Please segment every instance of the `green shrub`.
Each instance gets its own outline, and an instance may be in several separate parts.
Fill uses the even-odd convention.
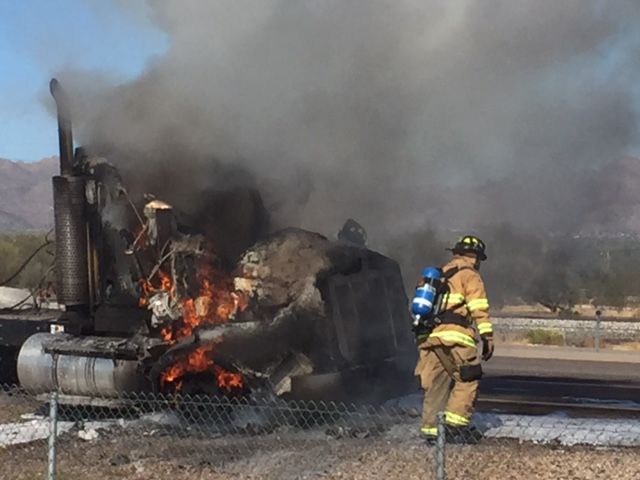
[[[564,344],[564,340],[563,335],[559,332],[551,330],[539,329],[533,329],[528,331],[526,336],[529,343],[533,344],[544,345],[555,345],[559,346]]]
[[[0,234],[0,282],[3,282],[15,273],[25,260],[40,246],[45,242],[45,234],[42,232],[27,232],[25,233],[14,233]],[[53,254],[54,246],[51,244],[41,250],[7,286],[26,288],[35,288],[48,270],[53,262]]]

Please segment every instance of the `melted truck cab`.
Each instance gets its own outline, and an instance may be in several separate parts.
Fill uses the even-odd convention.
[[[406,296],[398,263],[359,244],[343,240],[330,240],[316,233],[294,228],[263,233],[238,256],[221,258],[206,233],[183,226],[179,215],[169,204],[155,199],[143,205],[129,195],[117,170],[109,161],[86,154],[81,148],[74,151],[67,99],[59,84],[53,79],[50,86],[58,108],[60,155],[60,175],[53,178],[56,251],[56,293],[63,310],[49,316],[38,331],[24,340],[17,359],[17,376],[22,387],[41,392],[58,389],[61,402],[76,403],[114,400],[126,392],[170,392],[247,395],[268,389],[271,394],[290,398],[376,401],[405,393],[414,387],[412,371],[415,353]],[[250,204],[256,195],[244,195]]]

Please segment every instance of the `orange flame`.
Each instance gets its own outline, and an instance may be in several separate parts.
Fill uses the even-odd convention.
[[[161,386],[165,386],[166,384],[173,383],[177,392],[182,388],[182,384],[180,380],[186,373],[200,373],[208,371],[212,372],[219,388],[229,392],[243,388],[244,383],[241,375],[236,373],[229,372],[214,363],[209,355],[213,349],[213,345],[205,345],[197,348],[187,356],[187,358],[174,364],[161,374]]]
[[[212,325],[225,323],[238,312],[246,309],[247,301],[243,294],[233,291],[231,279],[215,271],[209,267],[199,269],[198,276],[200,288],[198,297],[181,300],[182,317],[178,320],[160,330],[160,335],[166,343],[174,343],[181,338],[190,336],[195,328],[201,325]],[[212,355],[214,344],[209,344],[197,348],[186,357],[167,368],[161,375],[161,388],[171,384],[176,391],[181,391],[183,384],[182,378],[188,373],[200,373],[209,371],[213,374],[219,389],[229,392],[243,388],[244,383],[241,374],[229,372],[213,362]],[[141,291],[140,306],[148,306],[150,297],[159,292],[167,292],[171,298],[176,299],[176,287],[170,276],[159,270],[155,284],[144,279],[140,281]]]
[[[235,373],[227,372],[215,365],[214,371],[216,375],[218,387],[227,391],[231,391],[241,389],[243,388],[243,379],[241,375]]]
[[[157,287],[149,280],[143,278],[138,281],[141,288],[141,295],[139,299],[139,306],[142,307],[147,306],[149,302],[149,298],[156,293],[163,292],[167,292],[171,298],[175,298],[175,286],[174,286],[170,276],[159,270],[157,274],[159,281],[156,281]]]

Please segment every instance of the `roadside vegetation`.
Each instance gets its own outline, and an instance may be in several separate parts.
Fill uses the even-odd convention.
[[[587,304],[612,307],[640,307],[640,239],[621,236],[617,238],[574,237],[557,235],[539,236],[518,231],[507,225],[476,232],[488,243],[489,260],[482,265],[482,273],[488,288],[492,306],[496,308],[512,304],[541,305],[561,317],[570,318],[574,315],[574,306]],[[426,229],[420,232],[398,237],[385,245],[381,251],[400,262],[409,296],[421,270],[426,265],[443,265],[450,256],[445,249],[456,234],[442,234]],[[15,273],[29,256],[48,239],[54,236],[43,232],[0,233],[0,286]],[[6,286],[35,289],[50,269],[53,262],[54,244],[50,243],[37,253],[15,278],[10,279]]]
[[[31,289],[37,288],[50,271],[54,258],[54,244],[49,241],[53,235],[47,236],[46,232],[27,232],[23,233],[12,233],[0,234],[0,286],[6,286]],[[21,268],[25,261],[40,248],[40,250],[36,253],[28,264]]]
[[[544,233],[540,234],[519,231],[507,225],[473,231],[487,242],[489,260],[482,264],[482,271],[493,307],[518,304],[533,305],[543,305],[548,311],[569,319],[575,314],[574,306],[587,304],[619,308],[640,306],[640,239],[621,235],[614,237],[574,236]],[[433,230],[426,230],[399,237],[388,243],[384,252],[400,261],[409,295],[421,270],[426,265],[441,265],[447,261],[449,254],[445,249],[458,233],[438,233]]]
[[[533,329],[528,331],[526,335],[528,343],[538,345],[549,345],[560,346],[564,344],[564,340],[563,335],[559,332],[551,330],[539,329]]]

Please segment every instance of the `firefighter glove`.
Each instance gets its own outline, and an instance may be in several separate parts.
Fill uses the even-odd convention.
[[[482,357],[484,361],[488,361],[493,355],[494,351],[494,346],[493,337],[489,335],[481,335],[482,343]]]

